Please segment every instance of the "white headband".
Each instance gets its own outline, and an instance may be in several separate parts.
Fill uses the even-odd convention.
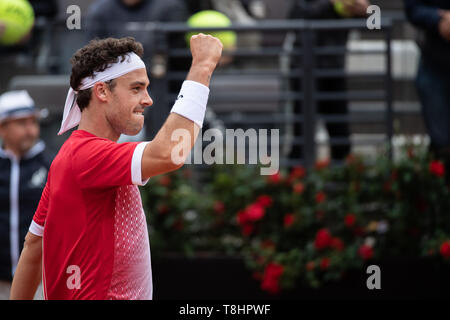
[[[79,90],[84,90],[93,87],[98,82],[105,82],[119,77],[137,69],[145,68],[145,65],[141,58],[133,52],[126,54],[124,61],[119,61],[111,65],[105,70],[101,72],[96,72],[90,77],[84,78],[81,83]],[[72,88],[69,88],[68,94],[66,99],[62,123],[58,135],[60,135],[78,125],[81,119],[81,111],[76,101],[78,91],[76,91]]]

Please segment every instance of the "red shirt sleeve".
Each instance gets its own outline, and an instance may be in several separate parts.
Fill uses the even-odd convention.
[[[48,209],[50,184],[50,169],[49,171],[46,184],[43,191],[36,211],[35,211],[29,231],[38,236],[42,236]]]
[[[87,140],[73,152],[72,162],[72,166],[75,176],[78,181],[81,188],[105,188],[132,184],[132,164],[133,154],[138,144],[137,142],[123,143],[117,143],[106,139],[96,138]]]

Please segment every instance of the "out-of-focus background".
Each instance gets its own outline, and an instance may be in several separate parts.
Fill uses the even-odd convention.
[[[183,66],[176,63],[167,65],[168,47],[175,56],[185,54],[179,49],[186,48],[184,41],[169,41],[172,32],[151,31],[160,20],[174,19],[170,22],[184,23],[193,14],[203,9],[220,9],[221,4],[214,6],[214,1],[179,1],[184,8],[181,13],[172,17],[165,13],[154,13],[146,20],[143,14],[135,13],[139,23],[125,23],[122,16],[89,24],[90,14],[95,15],[95,0],[75,1],[81,10],[81,30],[69,30],[66,23],[71,14],[66,11],[74,1],[31,1],[35,9],[36,20],[32,38],[22,46],[1,48],[1,60],[0,93],[10,89],[25,88],[31,92],[38,107],[48,109],[49,115],[42,124],[44,129],[42,135],[56,151],[67,136],[55,136],[61,118],[71,69],[70,58],[76,50],[96,36],[133,36],[145,45],[149,74],[155,89],[151,91],[155,104],[155,113],[161,113],[148,130],[149,136],[155,133],[170,109],[173,99],[164,97],[159,83],[175,78],[182,80],[189,61]],[[317,60],[331,60],[330,70],[314,76],[325,77],[327,73],[340,70],[333,61],[345,57],[344,71],[348,86],[334,97],[316,92],[309,93],[315,101],[320,100],[344,99],[348,101],[349,133],[336,143],[349,143],[352,150],[373,154],[378,146],[386,142],[389,125],[396,129],[391,132],[394,145],[401,144],[407,134],[419,139],[426,139],[424,126],[420,114],[420,108],[413,82],[419,57],[419,50],[415,41],[418,32],[406,21],[402,1],[371,1],[381,8],[381,17],[393,21],[380,31],[365,28],[348,28],[348,34],[343,41],[331,42],[330,49],[312,53]],[[289,104],[298,97],[289,91],[289,81],[297,70],[288,70],[291,64],[300,65],[303,56],[289,49],[295,27],[283,27],[283,23],[288,22],[290,1],[255,1],[243,0],[241,6],[223,6],[229,11],[236,10],[233,22],[253,26],[272,20],[278,20],[273,32],[268,28],[250,33],[243,31],[238,32],[238,49],[232,62],[216,72],[212,86],[216,93],[212,95],[210,107],[222,121],[243,127],[242,119],[253,121],[261,120],[257,126],[276,125],[286,139],[281,141],[285,157],[298,139],[293,139],[292,118],[286,115]],[[330,139],[322,118],[317,118],[313,136],[307,138],[316,145],[307,147],[315,152],[301,157],[328,157]],[[391,88],[387,87],[388,77],[386,47],[391,45]],[[392,124],[386,123],[387,95],[392,95]],[[342,32],[331,27],[326,32],[342,39]],[[154,33],[158,33],[158,42],[154,43]],[[156,64],[153,70],[157,74],[152,74],[151,64]],[[162,60],[163,67],[156,66]],[[246,114],[254,115],[251,120]]]
[[[35,18],[31,34],[16,45],[0,45],[0,94],[10,90],[27,90],[41,113],[41,137],[53,155],[71,133],[57,136],[69,83],[71,55],[93,38],[133,36],[144,45],[147,69],[151,83],[150,90],[155,105],[147,110],[145,127],[138,137],[121,137],[121,141],[153,139],[169,113],[189,66],[190,56],[185,35],[191,30],[200,31],[210,25],[226,42],[223,61],[213,76],[204,130],[214,128],[223,132],[227,129],[279,130],[280,173],[261,177],[257,165],[186,165],[179,172],[152,179],[141,191],[149,224],[154,270],[155,298],[241,298],[310,297],[316,298],[369,297],[380,298],[448,296],[450,243],[450,229],[447,165],[448,111],[424,112],[439,103],[450,108],[448,90],[443,89],[448,65],[428,52],[448,52],[446,14],[449,7],[438,1],[356,0],[352,11],[343,12],[333,0],[162,0],[30,0]],[[382,275],[382,290],[368,290],[366,267],[371,264],[379,265]],[[226,16],[228,22],[206,15],[194,21],[190,17],[204,10],[214,10]],[[435,65],[419,72],[419,61]],[[368,24],[376,22],[379,12],[380,28],[369,29]],[[380,10],[367,14],[366,7],[375,4]],[[419,99],[418,82],[425,81],[422,94]],[[441,118],[443,127],[432,127]],[[198,140],[198,144],[205,146],[209,142]]]

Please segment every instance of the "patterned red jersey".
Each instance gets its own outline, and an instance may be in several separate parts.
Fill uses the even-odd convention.
[[[147,181],[141,180],[141,161],[146,142],[117,143],[94,135],[81,129],[73,132],[61,148],[54,160],[49,171],[47,183],[42,194],[40,202],[30,227],[30,232],[43,237],[43,280],[44,298],[51,299],[152,299],[152,278],[149,239],[145,215],[137,185],[144,185]]]

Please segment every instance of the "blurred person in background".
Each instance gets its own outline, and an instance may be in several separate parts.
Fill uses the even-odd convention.
[[[51,159],[45,150],[45,143],[39,140],[40,131],[39,124],[39,116],[33,101],[27,92],[23,90],[7,92],[0,96],[0,137],[2,141],[0,151],[0,300],[8,299],[13,275],[15,271],[26,234],[37,206],[46,181]],[[42,298],[42,294],[38,291],[37,298]]]
[[[120,141],[140,141],[145,138],[152,139],[158,131],[169,114],[170,104],[166,101],[160,101],[168,98],[161,95],[165,90],[166,83],[162,80],[166,75],[167,71],[187,72],[190,64],[190,57],[167,57],[165,49],[187,48],[184,34],[170,33],[168,39],[161,39],[165,34],[155,34],[147,30],[141,30],[131,31],[126,28],[128,22],[186,22],[189,14],[183,0],[96,0],[90,7],[87,15],[86,36],[88,41],[96,38],[100,39],[110,37],[119,38],[131,36],[143,44],[145,55],[143,59],[153,80],[150,86],[150,92],[156,92],[152,96],[159,109],[147,108],[146,115],[149,122],[137,136],[133,137],[122,135]],[[169,94],[177,94],[183,79],[173,80],[168,82]],[[159,48],[165,43],[167,47]]]
[[[14,42],[7,45],[0,45],[0,52],[14,52],[21,50],[31,54],[36,52],[41,44],[43,35],[43,29],[46,23],[50,22],[56,16],[58,5],[56,0],[20,0],[19,5],[10,0],[3,4],[3,11],[0,15],[0,40],[6,30],[8,22],[15,21],[15,26],[22,26],[25,24],[32,27],[28,32]],[[15,16],[9,15],[5,21],[1,14],[6,14],[12,10],[15,10],[16,14]],[[0,0],[0,3],[6,0]],[[38,28],[34,27],[38,24]],[[30,8],[28,11],[26,7]]]
[[[188,12],[182,0],[96,0],[89,8],[87,19],[87,36],[88,40],[96,38],[119,37],[130,36],[129,32],[123,26],[129,22],[185,22],[188,16]]]
[[[407,18],[420,32],[418,43],[421,50],[421,57],[419,63],[416,80],[416,85],[419,97],[422,107],[422,112],[427,130],[430,137],[430,150],[436,158],[442,159],[448,168],[450,165],[450,1],[446,0],[405,0],[405,6]]]
[[[49,33],[52,27],[51,21],[55,18],[58,7],[58,0],[31,0],[27,1],[23,0],[19,1],[13,0],[0,0],[0,6],[3,10],[0,16],[0,92],[6,91],[9,86],[9,81],[15,76],[19,74],[31,74],[36,73],[38,68],[44,68],[48,58],[49,42]],[[7,35],[7,25],[12,22],[16,25],[12,27],[13,33],[17,36],[6,44],[2,38]],[[6,18],[10,10],[14,10],[15,15],[10,15]],[[24,34],[22,34],[23,30],[29,30]],[[29,11],[25,8],[33,8]]]
[[[370,4],[368,0],[292,0],[289,12],[289,19],[335,19],[358,18],[365,17],[367,9]],[[351,152],[351,147],[349,139],[350,133],[348,123],[344,122],[337,123],[326,123],[326,128],[331,139],[336,138],[346,139],[347,142],[330,146],[331,152],[331,158],[335,160],[343,160]],[[348,36],[348,30],[325,30],[316,32],[315,33],[316,38],[314,43],[316,47],[327,46],[336,46],[345,48]],[[319,78],[315,84],[316,90],[328,93],[342,93],[346,91],[346,79],[344,74],[342,76]],[[338,100],[317,101],[318,114],[331,115],[348,115],[347,101],[343,99]],[[315,67],[319,69],[331,69],[345,72],[345,55],[341,54],[331,55],[319,56],[315,61]],[[298,145],[294,145],[291,150],[289,157],[295,159],[304,157],[302,147]],[[296,91],[302,91],[302,83],[301,79],[293,79],[291,82],[291,90]],[[312,106],[303,106],[301,101],[296,101],[294,105],[294,111],[297,115],[303,113],[303,108]],[[303,136],[303,132],[302,125],[296,123],[294,127],[294,136]],[[302,62],[294,58],[291,64],[291,69],[297,69],[302,67]],[[301,47],[301,36],[297,35],[294,45],[296,47]]]
[[[258,20],[263,20],[266,16],[266,6],[264,0],[187,0],[187,6],[192,14],[204,10],[214,10],[224,14],[234,23],[251,26],[256,24]],[[261,34],[256,32],[241,32],[237,38],[237,47],[258,48],[261,44]]]
[[[251,26],[256,24],[259,19],[263,19],[265,16],[265,5],[263,1],[257,1],[227,0],[211,0],[212,7],[216,10],[223,13],[228,16],[233,23]],[[237,41],[237,47],[254,48],[259,48],[261,41],[261,34],[256,32],[246,32],[238,34]]]
[[[51,27],[52,23],[56,17],[58,10],[59,5],[57,0],[29,0],[30,3],[34,10],[36,22],[36,26],[33,30],[32,35],[30,41],[26,44],[26,48],[29,53],[33,55],[35,59],[45,50],[45,46],[48,46],[46,36],[46,29]]]

